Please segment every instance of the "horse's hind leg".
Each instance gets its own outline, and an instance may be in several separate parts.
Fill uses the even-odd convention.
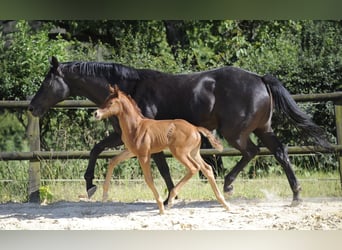
[[[256,131],[255,134],[259,137],[262,142],[271,152],[275,157],[279,163],[280,163],[286,174],[289,183],[293,193],[293,205],[301,201],[299,196],[301,189],[301,187],[299,183],[291,166],[288,155],[287,150],[278,139],[273,132],[260,132]]]
[[[216,183],[214,173],[210,165],[207,164],[200,155],[199,152],[198,152],[195,157],[196,161],[201,164],[201,171],[205,176],[208,180],[217,199],[224,207],[227,210],[229,210],[229,207],[223,196],[219,190],[219,189]]]
[[[228,194],[232,192],[233,190],[232,182],[236,179],[237,176],[242,170],[255,156],[259,152],[259,148],[251,141],[249,137],[245,137],[235,141],[228,140],[229,143],[241,152],[242,156],[240,160],[229,173],[225,176],[224,183],[224,192]]]
[[[139,156],[138,159],[142,169],[144,175],[145,181],[150,189],[152,191],[157,203],[160,213],[160,214],[164,214],[164,205],[162,199],[157,190],[154,184],[152,175],[151,171],[150,160],[150,156]]]
[[[103,185],[103,196],[102,200],[105,201],[107,200],[108,196],[108,191],[111,178],[112,174],[114,169],[120,162],[130,158],[134,156],[135,155],[130,152],[131,151],[125,150],[118,155],[111,159],[111,160],[107,169],[107,171],[105,181]]]

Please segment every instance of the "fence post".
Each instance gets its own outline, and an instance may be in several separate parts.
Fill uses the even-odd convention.
[[[337,139],[337,144],[341,145],[342,143],[342,100],[338,100],[340,101],[335,102],[335,117],[336,121]],[[339,165],[339,171],[340,175],[341,187],[342,189],[342,154],[341,152],[337,152],[338,159]]]
[[[28,190],[29,202],[35,202],[39,203],[40,201],[40,195],[39,191],[40,183],[40,161],[35,159],[34,160],[30,160],[29,167],[29,177]],[[39,122],[39,118],[35,117],[30,113],[32,112],[27,111],[28,120],[27,133],[27,137],[29,142],[30,150],[31,151],[40,151],[40,135]]]

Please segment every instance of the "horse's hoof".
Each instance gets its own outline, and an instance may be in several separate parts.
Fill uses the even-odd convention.
[[[233,189],[234,191],[233,185],[229,185],[228,187],[224,187],[224,197],[226,200],[230,198],[233,194]]]
[[[163,202],[164,206],[168,206],[169,202],[169,197]],[[178,196],[175,196],[177,197],[173,198],[177,200],[178,198]]]
[[[229,185],[228,187],[224,187],[223,190],[223,192],[227,195],[232,195],[234,190],[234,189],[233,185]]]
[[[88,198],[89,200],[91,198],[96,191],[97,190],[97,186],[95,184],[94,186],[87,190]]]
[[[294,199],[290,205],[291,207],[295,207],[301,204],[303,201],[302,199],[295,199],[295,201]]]

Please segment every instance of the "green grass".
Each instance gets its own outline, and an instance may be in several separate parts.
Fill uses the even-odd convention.
[[[41,194],[42,198],[47,197],[49,202],[54,202],[63,200],[68,201],[79,201],[79,195],[86,195],[85,186],[85,182],[82,177],[86,167],[87,162],[83,160],[63,161],[44,161],[41,168],[42,180],[41,182],[42,190]],[[291,199],[292,193],[287,180],[285,174],[277,172],[273,173],[266,177],[258,177],[254,179],[249,179],[247,173],[242,172],[238,177],[234,183],[234,193],[232,198],[255,199],[261,199],[273,197],[280,198],[287,198]],[[2,170],[0,173],[0,203],[11,202],[27,202],[27,196],[28,162],[12,161],[8,162],[0,162],[0,166]],[[328,172],[316,171],[303,171],[297,169],[296,173],[302,187],[302,197],[342,197],[342,192],[338,170]],[[131,202],[139,200],[154,200],[152,193],[145,183],[142,177],[137,173],[133,181],[131,178],[113,179],[109,190],[109,200],[127,202]],[[215,200],[215,197],[208,183],[200,179],[196,174],[183,188],[180,192],[179,197],[186,200]],[[99,179],[94,182],[98,186],[98,190],[92,198],[97,201],[102,201],[103,168],[105,170],[108,162],[103,160],[103,166],[97,166],[98,173],[96,175]],[[153,168],[153,174],[155,178],[155,183],[158,190],[162,197],[166,199],[167,191],[164,182],[161,178],[156,168]],[[171,169],[171,174],[175,182],[183,176],[185,171],[184,167],[180,167],[175,162],[168,159]],[[222,178],[217,181],[220,190],[222,190],[223,182]],[[54,178],[51,176],[57,176],[58,180],[45,180]],[[136,171],[140,169],[137,165],[133,170]],[[68,176],[72,176],[76,179],[68,179]],[[77,172],[75,165],[79,168]]]
[[[250,180],[238,178],[234,183],[234,193],[231,198],[253,199],[278,198],[287,198],[291,199],[292,195],[289,185],[285,176],[273,176],[271,177]],[[141,200],[154,200],[152,193],[143,180],[112,180],[109,192],[109,201],[131,202]],[[331,175],[327,176],[323,174],[320,174],[315,177],[305,178],[299,177],[302,187],[302,198],[313,197],[341,197],[342,193],[339,176],[332,179]],[[83,180],[73,181],[45,181],[42,183],[43,189],[42,195],[48,194],[48,202],[67,201],[79,201],[79,195],[85,195],[85,184]],[[194,177],[184,186],[179,195],[180,199],[191,200],[216,200],[209,184],[201,180],[197,177]],[[2,188],[0,192],[1,198],[1,202],[17,201],[18,202],[25,200],[22,196],[24,192],[13,194],[9,188],[5,189]],[[157,188],[162,197],[166,198],[167,192],[164,183],[161,179],[157,178],[155,182]],[[102,201],[102,179],[95,182],[98,186],[98,190],[95,194],[92,199],[98,201]],[[223,180],[218,180],[218,187],[222,190]]]

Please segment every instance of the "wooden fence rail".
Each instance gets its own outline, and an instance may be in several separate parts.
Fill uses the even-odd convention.
[[[20,160],[18,161],[27,160],[52,160],[85,159],[89,159],[90,151],[31,151],[29,152],[0,152],[0,160],[9,161]],[[291,155],[302,155],[322,153],[322,154],[331,153],[337,153],[342,152],[342,145],[333,145],[333,151],[328,151],[324,149],[316,150],[312,146],[304,147],[296,146],[288,147],[288,153]],[[201,155],[214,155],[212,154],[223,156],[241,156],[241,153],[237,150],[233,148],[226,148],[221,152],[214,149],[201,149]],[[105,150],[100,154],[98,158],[110,158],[117,155],[123,151],[120,150]],[[258,155],[267,156],[272,155],[268,149],[264,147],[260,147],[260,151]],[[172,157],[172,153],[168,150],[164,150],[165,157]]]
[[[338,91],[340,92],[327,93],[309,94],[300,94],[292,95],[292,96],[296,102],[318,102],[331,101],[335,102],[342,101],[342,91]],[[96,105],[92,102],[88,100],[66,100],[56,104],[54,108],[96,108]],[[27,108],[30,102],[31,101],[24,100],[20,101],[0,100],[0,108]]]
[[[0,152],[0,160],[4,160],[8,161],[13,160],[30,160],[29,173],[29,185],[28,189],[29,199],[30,202],[39,202],[40,170],[40,160],[47,159],[53,160],[56,159],[88,159],[90,152],[88,151],[40,151],[40,142],[39,119],[32,116],[30,112],[27,112],[28,120],[27,135],[31,152]],[[333,145],[334,149],[334,153],[338,153],[339,170],[342,188],[342,91],[340,92],[322,94],[308,94],[292,95],[296,102],[318,102],[333,101],[335,108],[335,116],[337,132],[337,145]],[[87,100],[67,100],[57,104],[54,108],[95,108],[96,106],[91,102]],[[331,153],[324,150],[318,151],[311,147],[289,147],[288,151],[290,155],[295,154]],[[231,148],[225,148],[222,153],[212,149],[202,149],[200,154],[215,154],[225,156],[240,156],[241,154],[238,150]],[[29,101],[0,101],[0,108],[14,109],[19,108],[27,108]],[[119,150],[108,150],[100,154],[99,158],[108,158],[116,155],[122,151]],[[259,155],[268,155],[271,153],[265,148],[261,148]],[[171,156],[170,151],[164,151],[165,155],[169,157]]]

